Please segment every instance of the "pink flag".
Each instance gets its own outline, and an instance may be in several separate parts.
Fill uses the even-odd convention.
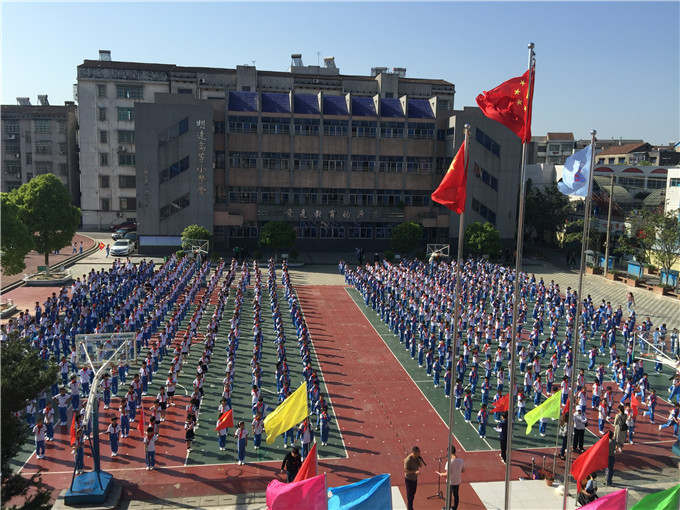
[[[591,510],[626,510],[627,506],[627,489],[622,489],[601,497],[590,503],[581,507],[582,509]]]
[[[269,510],[298,510],[301,508],[300,503],[304,501],[304,506],[305,510],[327,510],[326,482],[324,474],[298,482],[286,483],[276,480],[272,480],[268,485],[266,491],[266,503]]]

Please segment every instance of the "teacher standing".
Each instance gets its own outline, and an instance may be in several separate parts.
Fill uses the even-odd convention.
[[[404,467],[407,501],[407,510],[414,510],[413,503],[417,487],[418,476],[420,475],[419,469],[422,462],[424,464],[420,456],[420,449],[416,446],[414,446],[411,453],[404,460]]]

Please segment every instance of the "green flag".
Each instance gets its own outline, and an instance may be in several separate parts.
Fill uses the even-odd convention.
[[[544,417],[557,419],[560,415],[561,391],[555,393],[540,405],[528,412],[525,416],[525,420],[527,424],[526,434],[529,434],[534,423],[535,423],[540,419]]]
[[[650,494],[645,497],[639,502],[633,506],[631,510],[677,510],[680,499],[680,484],[669,489],[659,492]]]

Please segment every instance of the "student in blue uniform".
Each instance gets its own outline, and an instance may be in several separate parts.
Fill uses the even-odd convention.
[[[482,404],[477,416],[477,421],[479,425],[478,431],[480,438],[486,438],[486,428],[488,421],[488,417],[487,406],[486,404]]]

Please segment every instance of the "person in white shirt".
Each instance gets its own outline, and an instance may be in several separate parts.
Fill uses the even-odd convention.
[[[118,446],[119,436],[121,432],[121,427],[117,420],[117,417],[114,415],[111,419],[111,424],[108,426],[107,431],[109,435],[111,451],[111,456],[113,457],[117,456],[118,452]]]
[[[451,510],[457,510],[459,502],[459,487],[461,483],[462,473],[464,470],[464,461],[456,456],[456,448],[452,444],[451,449],[450,461],[446,464],[444,472],[436,472],[440,476],[446,477],[450,470],[450,476]]]
[[[45,438],[46,428],[41,418],[37,423],[32,430],[35,436],[36,454],[38,459],[43,459],[45,456]]]
[[[148,427],[146,436],[145,436],[143,441],[145,446],[145,450],[146,470],[153,470],[155,466],[155,445],[157,438],[154,433],[154,427]]]

